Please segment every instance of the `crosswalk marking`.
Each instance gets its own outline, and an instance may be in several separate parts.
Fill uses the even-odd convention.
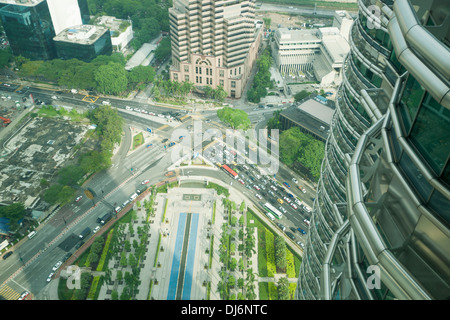
[[[6,284],[0,287],[0,296],[7,300],[17,300],[21,295],[21,294],[17,292],[7,285]]]

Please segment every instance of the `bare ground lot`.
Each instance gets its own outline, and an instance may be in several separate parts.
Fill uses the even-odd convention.
[[[4,203],[21,202],[25,203],[26,208],[34,200],[42,189],[41,185],[41,179],[51,181],[56,172],[67,163],[74,153],[73,148],[81,141],[88,129],[86,125],[77,124],[67,120],[52,118],[43,118],[37,117],[32,119],[8,141],[2,146],[3,148],[0,158],[0,202]]]
[[[312,24],[323,24],[328,25],[326,24],[332,25],[332,17],[328,18],[312,18],[307,16],[303,16],[294,12],[290,14],[285,13],[267,12],[258,12],[257,16],[256,18],[260,20],[264,18],[271,18],[270,29],[277,30],[279,25],[284,28],[302,28],[303,23]]]

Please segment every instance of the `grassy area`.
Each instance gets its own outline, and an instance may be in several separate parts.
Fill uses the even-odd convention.
[[[251,226],[257,228],[258,240],[258,273],[260,277],[272,277],[276,271],[274,263],[274,243],[273,243],[275,234],[272,231],[273,226],[268,224],[257,216],[252,210],[248,209],[247,214],[247,226]],[[286,241],[286,251],[287,267],[286,273],[289,278],[294,278],[298,277],[301,263],[301,258],[292,249]],[[271,282],[265,283],[262,282],[258,284],[259,296],[261,300],[274,300],[278,299],[278,295],[275,283]],[[290,298],[293,299],[296,286],[295,283],[289,285]],[[253,223],[249,222],[253,219]]]
[[[55,107],[51,106],[43,105],[37,112],[38,116],[43,117],[64,117],[64,116],[69,118],[73,121],[79,122],[84,119],[87,118],[87,113],[78,113],[74,108],[69,111],[61,106],[58,111]]]
[[[140,146],[144,143],[144,139],[143,134],[142,132],[138,134],[133,137],[133,149],[135,149]]]

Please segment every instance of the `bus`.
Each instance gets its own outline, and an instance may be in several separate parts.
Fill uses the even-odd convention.
[[[281,219],[283,215],[282,214],[279,210],[274,207],[269,203],[266,203],[263,205],[265,209],[269,211],[270,213],[274,214],[276,218]]]
[[[238,174],[225,164],[221,166],[223,167],[222,168],[228,173],[235,179],[239,178],[238,177]]]

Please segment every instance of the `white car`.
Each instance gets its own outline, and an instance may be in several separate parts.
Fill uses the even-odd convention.
[[[124,107],[127,109],[125,110],[129,110],[131,111],[134,109],[128,106]]]
[[[285,209],[281,206],[279,206],[279,209],[284,213],[288,212],[285,210],[287,209]]]
[[[252,186],[257,190],[259,191],[260,189],[261,188],[257,185]]]
[[[262,200],[262,196],[258,194],[254,195],[259,199]]]
[[[292,178],[292,181],[296,184],[298,184],[298,181],[294,178]]]
[[[62,265],[62,261],[58,261],[53,267],[52,270],[55,271]]]
[[[139,112],[142,111],[138,108],[135,108],[134,110],[135,112]]]
[[[100,226],[96,226],[93,231],[93,233],[96,233],[100,228]]]
[[[142,185],[148,184],[149,182],[149,180],[144,180],[143,182],[142,180]]]
[[[51,272],[46,280],[46,282],[50,282],[51,281],[54,274],[53,271],[52,274]]]
[[[310,226],[310,221],[306,219],[303,220],[303,221],[306,225]]]
[[[271,185],[270,188],[271,188],[275,191],[277,191],[277,188],[275,186]]]
[[[292,208],[297,209],[298,209],[297,205],[296,205],[293,203],[290,204]]]
[[[298,241],[297,244],[302,248],[304,248],[304,244],[302,242]]]
[[[286,202],[290,204],[291,202],[291,200],[287,197],[283,197],[283,198]]]

